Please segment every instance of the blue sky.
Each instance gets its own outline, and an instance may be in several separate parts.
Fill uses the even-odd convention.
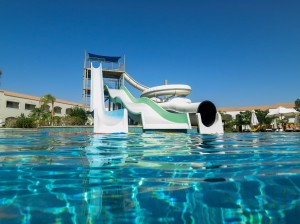
[[[34,0],[0,0],[0,67],[3,72],[0,89],[38,96],[50,93],[57,98],[78,102],[82,102],[82,79],[84,51],[111,56],[126,55],[126,71],[139,82],[147,86],[161,85],[166,78],[170,84],[186,84],[192,86],[192,94],[188,97],[195,101],[211,100],[219,107],[234,107],[293,102],[300,97],[300,0],[294,0],[168,0],[86,0],[62,0],[58,1]]]

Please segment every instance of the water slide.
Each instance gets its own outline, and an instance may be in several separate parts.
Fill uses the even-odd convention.
[[[171,99],[166,102],[159,103],[158,105],[168,111],[179,112],[183,113],[184,112],[189,113],[191,125],[199,127],[199,133],[204,134],[219,134],[224,133],[221,116],[214,104],[210,101],[206,100],[202,102],[198,102],[194,103],[189,99],[180,97],[176,97]]]
[[[186,129],[191,129],[191,125],[198,125],[200,134],[210,134],[223,133],[222,119],[215,106],[212,102],[206,101],[199,103],[193,103],[188,99],[182,97],[189,95],[191,91],[191,87],[187,85],[164,85],[150,88],[139,83],[133,79],[130,75],[125,72],[123,76],[126,81],[134,87],[142,91],[141,98],[134,98],[124,85],[119,89],[109,89],[106,85],[106,88],[112,101],[122,105],[127,109],[112,111],[106,111],[104,103],[103,75],[101,65],[99,68],[95,68],[91,65],[92,74],[91,89],[91,111],[94,111],[94,133],[128,132],[128,116],[135,121],[142,123],[144,129],[163,129],[167,130]],[[175,97],[167,101],[161,100],[160,96]]]
[[[125,86],[121,86],[121,89],[110,89],[106,87],[109,93],[111,100],[117,103],[124,105],[129,112],[129,115],[133,120],[138,121],[140,120],[143,126],[143,129],[175,129],[191,129],[189,117],[187,113],[172,113],[167,111],[161,107],[151,100],[145,97],[136,98],[129,92]]]
[[[94,68],[91,63],[91,97],[90,110],[94,112],[94,133],[116,133],[121,132],[128,133],[128,112],[126,109],[111,111],[105,111],[104,96],[102,68],[101,63],[98,68]]]
[[[125,72],[123,75],[125,80],[131,85],[142,92],[141,97],[154,98],[152,97],[163,96],[186,96],[190,94],[191,92],[191,87],[187,85],[179,84],[164,85],[153,87],[150,88],[141,84],[132,78],[129,74]]]
[[[188,113],[190,118],[191,125],[197,125],[201,134],[219,134],[224,132],[221,115],[217,111],[216,107],[211,101],[207,101],[192,103],[190,99],[184,98],[190,94],[192,90],[190,86],[186,85],[163,85],[150,88],[141,84],[132,78],[129,74],[125,72],[124,74],[124,78],[128,83],[142,92],[141,97],[146,97],[157,103],[161,107],[166,110],[177,113]],[[161,100],[161,96],[169,98],[168,97],[172,96],[174,98],[171,98],[166,101]]]
[[[123,75],[124,79],[132,86],[141,91],[145,91],[146,90],[150,88],[146,86],[141,84],[131,77],[128,73],[124,72]]]

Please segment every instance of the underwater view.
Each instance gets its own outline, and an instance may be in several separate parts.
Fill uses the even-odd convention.
[[[55,135],[43,134],[33,131],[0,131],[0,223],[203,223],[295,223],[300,220],[300,133],[228,133],[221,135],[209,135],[174,133],[112,134],[59,134]]]

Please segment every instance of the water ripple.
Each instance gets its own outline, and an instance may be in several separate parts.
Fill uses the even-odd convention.
[[[256,133],[211,135],[158,133],[99,135],[45,135],[32,132],[0,132],[0,170],[1,174],[0,187],[0,223],[37,223],[41,222],[54,223],[154,223],[161,222],[176,223],[294,223],[300,210],[300,133]]]

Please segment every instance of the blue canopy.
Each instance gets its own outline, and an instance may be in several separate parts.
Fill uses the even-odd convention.
[[[118,63],[118,62],[121,57],[119,57],[105,56],[99,55],[88,53],[89,59],[100,61],[107,62],[113,62]]]

